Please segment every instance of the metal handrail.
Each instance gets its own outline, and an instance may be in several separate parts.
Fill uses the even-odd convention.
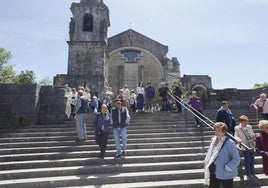
[[[183,101],[180,97],[176,96],[171,93],[169,93],[167,94],[175,100],[175,101],[179,103],[187,110],[200,120],[204,123],[209,127],[212,129],[214,129],[212,125],[210,124],[215,124],[215,123],[203,114],[198,111],[192,107],[187,103]],[[239,140],[231,134],[228,132],[227,131],[227,136],[236,142],[239,143],[240,147],[242,145],[244,147],[249,150],[252,150],[252,148],[250,148],[245,144],[243,142],[239,142]],[[209,123],[208,124],[205,120],[209,121]],[[197,114],[199,115],[196,115]]]

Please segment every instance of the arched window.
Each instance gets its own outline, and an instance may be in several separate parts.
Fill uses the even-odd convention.
[[[124,58],[126,63],[136,63],[140,56],[140,52],[135,50],[124,50],[126,51],[121,51],[121,53],[123,57]]]
[[[92,32],[93,30],[93,16],[90,14],[84,14],[83,19],[83,31],[85,31]]]

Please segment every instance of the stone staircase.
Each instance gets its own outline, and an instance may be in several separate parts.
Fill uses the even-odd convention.
[[[61,125],[39,125],[29,126],[17,129],[7,129],[1,130],[0,137],[0,188],[38,188],[61,187],[79,187],[94,188],[99,187],[108,188],[115,187],[124,188],[159,187],[196,188],[203,187],[203,160],[211,137],[214,133],[207,127],[195,128],[193,118],[190,114],[185,112],[181,114],[169,112],[159,112],[155,113],[131,113],[131,123],[128,129],[128,135],[127,156],[114,160],[115,150],[112,134],[110,136],[106,155],[104,160],[98,158],[98,148],[95,143],[93,133],[91,129],[93,114],[89,115],[87,120],[88,124],[88,140],[80,145],[75,144],[76,130],[74,121],[69,121]],[[240,182],[238,176],[235,180],[235,187],[251,187],[268,185],[268,177],[262,175],[261,157],[256,155],[256,172],[260,180]],[[211,117],[214,117],[215,112],[207,111],[204,113]]]

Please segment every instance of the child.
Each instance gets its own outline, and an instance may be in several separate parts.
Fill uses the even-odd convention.
[[[130,107],[132,111],[132,112],[136,112],[136,106],[137,100],[136,102],[137,95],[136,95],[134,90],[131,90],[130,99],[129,101]]]

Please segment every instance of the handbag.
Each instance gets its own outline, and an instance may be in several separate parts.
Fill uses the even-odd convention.
[[[248,141],[249,147],[253,149],[255,148],[255,137],[254,136],[252,137],[244,132],[245,131],[241,128],[242,131]]]
[[[212,165],[209,166],[209,169],[210,175],[214,175],[216,170],[216,166],[214,162],[210,164]]]

